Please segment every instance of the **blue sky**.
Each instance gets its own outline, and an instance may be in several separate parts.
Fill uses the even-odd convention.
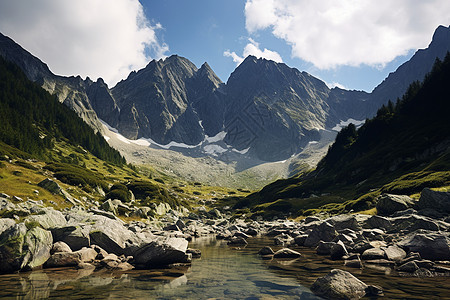
[[[75,75],[88,76],[94,79],[101,76],[111,86],[128,75],[130,71],[142,68],[152,59],[157,59],[174,54],[185,56],[199,67],[206,61],[224,82],[244,57],[249,54],[279,61],[318,77],[331,86],[338,85],[346,88],[370,91],[402,63],[410,58],[418,48],[426,48],[437,25],[450,25],[450,1],[444,0],[376,0],[314,0],[193,0],[189,1],[161,0],[22,0],[16,1],[0,0],[0,32],[7,35],[47,63],[53,72],[60,75]]]
[[[284,63],[301,71],[306,71],[331,85],[338,84],[346,88],[370,91],[384,79],[387,75],[412,56],[416,49],[410,49],[406,55],[400,55],[383,67],[362,65],[356,67],[350,66],[340,66],[330,69],[321,70],[312,64],[292,55],[290,46],[283,40],[274,36],[269,30],[263,30],[253,34],[249,34],[245,27],[246,23],[244,10],[246,1],[240,0],[225,1],[209,0],[182,1],[172,0],[156,1],[148,0],[141,0],[146,15],[153,24],[161,23],[164,28],[157,33],[163,41],[169,45],[168,54],[177,54],[188,58],[199,67],[206,61],[221,79],[226,82],[230,74],[236,67],[236,63],[229,57],[224,56],[224,52],[228,50],[239,52],[249,43],[248,39],[251,38],[258,42],[261,49],[267,48],[280,54]],[[427,45],[431,39],[433,29],[423,44]]]

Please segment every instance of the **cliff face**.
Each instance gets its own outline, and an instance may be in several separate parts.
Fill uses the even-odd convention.
[[[318,139],[318,129],[330,129],[340,122],[350,119],[363,120],[374,115],[380,106],[403,95],[410,83],[416,80],[421,81],[431,69],[436,57],[442,59],[450,48],[450,28],[439,26],[434,34],[432,42],[427,49],[419,50],[413,57],[388,76],[372,93],[345,90],[337,88],[329,89],[325,83],[305,72],[301,72],[284,64],[249,56],[235,69],[225,85],[205,62],[199,69],[187,59],[176,55],[158,61],[153,60],[143,69],[134,72],[111,89],[100,79],[94,82],[89,79],[83,80],[79,77],[63,77],[54,75],[45,64],[5,36],[0,35],[0,55],[19,65],[30,79],[38,83],[75,111],[93,128],[101,130],[99,117],[129,139],[148,138],[163,146],[175,142],[197,147],[202,153],[204,144],[218,139],[209,139],[220,133],[220,149],[221,153],[229,151],[239,152],[266,161],[283,160],[300,151],[308,142]]]
[[[91,100],[87,94],[87,89],[90,84],[90,80],[84,81],[79,76],[75,77],[66,77],[54,75],[49,69],[47,65],[37,58],[32,55],[17,44],[11,39],[5,36],[0,33],[0,55],[9,61],[13,62],[19,66],[29,79],[41,85],[44,89],[58,97],[59,101],[65,104],[72,109],[89,125],[97,131],[102,131],[102,126],[98,118],[96,113],[91,104]]]

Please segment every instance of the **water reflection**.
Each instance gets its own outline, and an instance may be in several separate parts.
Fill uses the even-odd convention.
[[[209,237],[194,240],[190,246],[202,250],[202,257],[193,261],[192,266],[181,266],[169,269],[145,270],[133,270],[126,273],[113,273],[109,271],[97,271],[82,269],[46,269],[27,273],[0,275],[0,297],[8,299],[36,299],[53,298],[86,299],[209,299],[318,299],[310,293],[308,288],[318,276],[322,276],[334,268],[346,269],[365,282],[382,286],[387,299],[399,299],[412,298],[416,299],[449,298],[450,282],[449,277],[435,278],[401,278],[383,268],[352,269],[344,267],[340,261],[332,261],[316,255],[310,249],[297,249],[304,255],[298,259],[288,260],[275,259],[262,261],[256,254],[261,247],[272,243],[271,239],[250,239],[248,247],[229,247],[225,242]],[[274,247],[275,251],[280,247]]]

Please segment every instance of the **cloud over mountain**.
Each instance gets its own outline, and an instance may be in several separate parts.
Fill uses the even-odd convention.
[[[416,1],[402,0],[395,1],[385,0],[374,1],[366,0],[357,1],[351,0],[336,1],[332,0],[315,1],[299,0],[247,0],[245,7],[246,23],[246,29],[251,34],[255,34],[259,31],[270,30],[274,36],[286,41],[292,47],[292,55],[312,63],[320,69],[328,69],[343,65],[357,66],[363,64],[374,66],[382,66],[391,61],[397,56],[406,54],[409,49],[425,48],[429,41],[429,33],[440,24],[448,25],[450,21],[448,13],[450,9],[450,2],[445,0]]]
[[[265,48],[261,51],[259,43],[249,37],[249,42],[244,48],[242,57],[235,53],[228,50],[224,52],[224,56],[232,58],[234,62],[236,62],[238,66],[246,57],[250,55],[254,56],[258,58],[263,58],[274,61],[279,63],[283,62],[281,56],[275,51],[270,50]]]
[[[92,78],[103,77],[109,85],[113,85],[118,81],[128,75],[130,71],[144,67],[151,58],[162,58],[168,50],[168,46],[157,38],[157,31],[162,29],[161,24],[151,24],[144,14],[143,8],[138,0],[83,0],[71,1],[49,0],[35,1],[27,0],[25,1],[0,1],[0,31],[11,36],[28,50],[48,63],[53,72],[63,75],[69,75],[78,74]]]

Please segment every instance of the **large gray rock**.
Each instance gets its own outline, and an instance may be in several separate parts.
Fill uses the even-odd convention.
[[[314,247],[318,245],[320,241],[329,242],[333,241],[334,239],[338,234],[334,227],[328,223],[326,222],[322,222],[321,224],[312,230],[305,241],[304,246],[309,247]]]
[[[384,215],[388,215],[392,214],[396,212],[405,210],[413,205],[414,200],[408,196],[402,195],[382,194],[377,199],[377,203],[376,207],[379,214]]]
[[[15,271],[33,269],[44,264],[46,260],[50,257],[50,251],[53,242],[51,233],[39,227],[35,227],[28,230],[24,223],[19,223],[5,230],[0,236],[0,273],[10,273]]]
[[[16,223],[13,219],[7,218],[0,218],[0,235],[6,230],[15,225]]]
[[[165,238],[154,241],[139,248],[134,254],[134,263],[141,266],[147,267],[151,267],[171,264],[174,263],[184,263],[190,261],[190,255],[186,254],[187,247],[188,245],[188,241],[182,238],[176,238],[168,237],[170,238]]]
[[[439,227],[438,223],[434,220],[428,217],[411,214],[412,215],[407,215],[399,217],[392,218],[393,227],[398,231],[403,230],[410,232],[417,231],[415,230],[422,229],[434,231],[439,231]]]
[[[385,252],[380,248],[372,248],[366,250],[362,253],[361,258],[364,260],[369,260],[384,259],[386,256]]]
[[[341,259],[343,256],[348,254],[348,252],[344,244],[340,239],[336,244],[331,247],[331,249],[330,253],[331,259],[336,260]]]
[[[47,178],[42,181],[38,183],[38,186],[43,188],[47,190],[53,194],[63,196],[66,200],[75,205],[76,203],[72,196],[68,193],[56,182],[51,179]]]
[[[81,263],[86,263],[91,262],[97,257],[97,253],[94,249],[90,248],[84,248],[77,251],[71,252],[54,252],[48,260],[45,265],[47,267],[60,267],[75,266]]]
[[[142,235],[138,237],[136,233],[125,227],[123,221],[117,219],[113,219],[100,215],[93,215],[89,213],[77,212],[71,212],[67,217],[69,226],[83,226],[80,232],[82,236],[85,231],[83,230],[88,230],[90,244],[99,246],[109,253],[114,253],[118,255],[124,254],[129,255],[133,255],[133,251],[140,247],[142,245],[151,241],[151,240]],[[67,243],[74,249],[67,239],[61,239]],[[82,240],[83,236],[80,237]]]
[[[351,229],[355,231],[357,231],[361,230],[361,226],[359,225],[355,216],[347,214],[342,214],[344,215],[340,215],[334,216],[327,220],[327,222],[334,226],[334,228],[338,231],[340,231],[346,229]]]
[[[404,250],[396,245],[392,245],[386,248],[382,248],[384,251],[387,259],[390,260],[395,261],[399,261],[405,258],[407,254],[406,253]]]
[[[90,245],[89,227],[73,226],[66,226],[64,227],[52,229],[52,234],[55,241],[60,241],[66,243],[72,250],[76,251],[84,247],[89,247]]]
[[[39,224],[42,228],[50,230],[54,228],[59,228],[65,226],[67,222],[64,216],[61,212],[54,209],[50,207],[34,207],[33,210],[33,215],[26,217],[25,222],[35,222]]]
[[[328,242],[320,241],[317,247],[316,248],[316,253],[320,255],[328,255],[332,252],[331,251],[332,246],[336,244],[335,242]]]
[[[379,229],[383,229],[387,231],[391,230],[392,229],[392,225],[390,220],[384,217],[376,215],[372,216],[365,221],[363,225],[364,228],[374,229],[378,228]]]
[[[41,266],[49,259],[50,255],[50,251],[52,247],[53,241],[52,237],[51,232],[38,227],[30,229],[25,235],[24,242],[23,253],[25,253],[22,264],[22,269],[33,269]]]
[[[421,193],[419,200],[416,205],[418,209],[433,209],[439,212],[444,213],[450,214],[450,192],[444,192],[434,191],[428,188],[424,188]]]
[[[397,244],[409,252],[418,252],[423,259],[436,260],[450,260],[450,239],[448,234],[436,233],[430,233],[426,234],[420,233],[413,233],[406,237]]]
[[[57,252],[72,252],[72,249],[65,243],[61,241],[59,241],[54,243],[51,249],[50,254],[53,254]]]
[[[311,287],[311,291],[316,295],[328,299],[360,299],[366,295],[366,290],[368,287],[366,284],[358,279],[349,272],[337,269],[333,269],[330,273],[323,277],[318,278]]]

